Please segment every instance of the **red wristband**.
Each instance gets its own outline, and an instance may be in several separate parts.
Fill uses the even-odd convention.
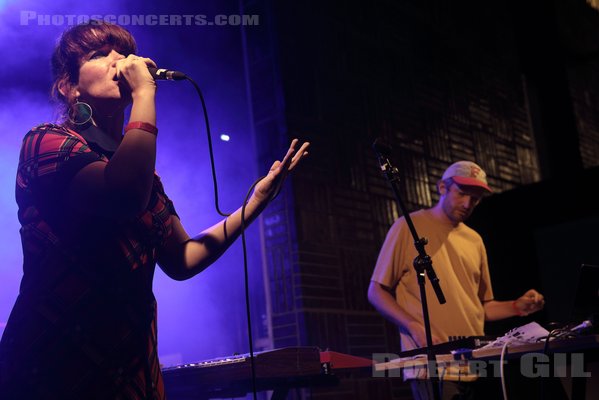
[[[512,303],[512,308],[517,312],[515,313],[519,316],[524,316],[524,314],[516,305],[516,301],[518,300],[514,300]]]
[[[158,131],[157,127],[149,123],[144,122],[140,121],[133,121],[135,122],[130,122],[125,126],[124,131],[126,133],[130,130],[135,129],[139,129],[145,131],[154,135],[157,135]]]

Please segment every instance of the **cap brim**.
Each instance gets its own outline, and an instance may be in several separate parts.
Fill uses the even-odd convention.
[[[480,187],[484,189],[490,193],[494,193],[493,192],[489,186],[477,179],[473,178],[464,177],[458,176],[453,176],[452,178],[458,185],[471,186],[475,186]]]

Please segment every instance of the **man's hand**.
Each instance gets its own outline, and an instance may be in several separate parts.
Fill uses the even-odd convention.
[[[427,346],[426,336],[424,326],[418,322],[413,321],[408,324],[407,328],[411,336],[416,343],[417,347],[422,348]],[[440,339],[434,335],[432,335],[432,339],[433,345],[436,344],[443,343]]]
[[[545,303],[543,295],[542,295],[534,289],[530,289],[523,295],[517,299],[513,302],[513,306],[518,312],[520,316],[526,316],[536,312],[543,309]]]

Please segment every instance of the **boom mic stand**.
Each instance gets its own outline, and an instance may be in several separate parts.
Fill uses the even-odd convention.
[[[377,139],[372,146],[376,154],[382,172],[389,183],[414,240],[414,245],[418,253],[414,260],[413,265],[416,271],[419,286],[427,345],[427,373],[432,385],[434,400],[440,400],[439,385],[439,380],[437,372],[435,355],[432,349],[432,337],[425,286],[425,272],[429,279],[440,304],[445,304],[446,300],[440,286],[438,277],[437,277],[432,265],[432,260],[426,252],[424,247],[427,243],[427,239],[419,237],[416,230],[410,215],[407,211],[400,194],[399,187],[400,178],[398,169],[392,165],[389,159],[391,148]]]

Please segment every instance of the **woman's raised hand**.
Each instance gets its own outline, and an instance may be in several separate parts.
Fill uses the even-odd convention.
[[[260,203],[263,204],[267,203],[275,197],[279,192],[288,174],[298,165],[300,161],[308,155],[307,149],[311,143],[307,142],[303,143],[296,151],[299,142],[298,139],[293,139],[289,148],[282,161],[277,160],[272,165],[266,176],[256,186],[252,197]]]

